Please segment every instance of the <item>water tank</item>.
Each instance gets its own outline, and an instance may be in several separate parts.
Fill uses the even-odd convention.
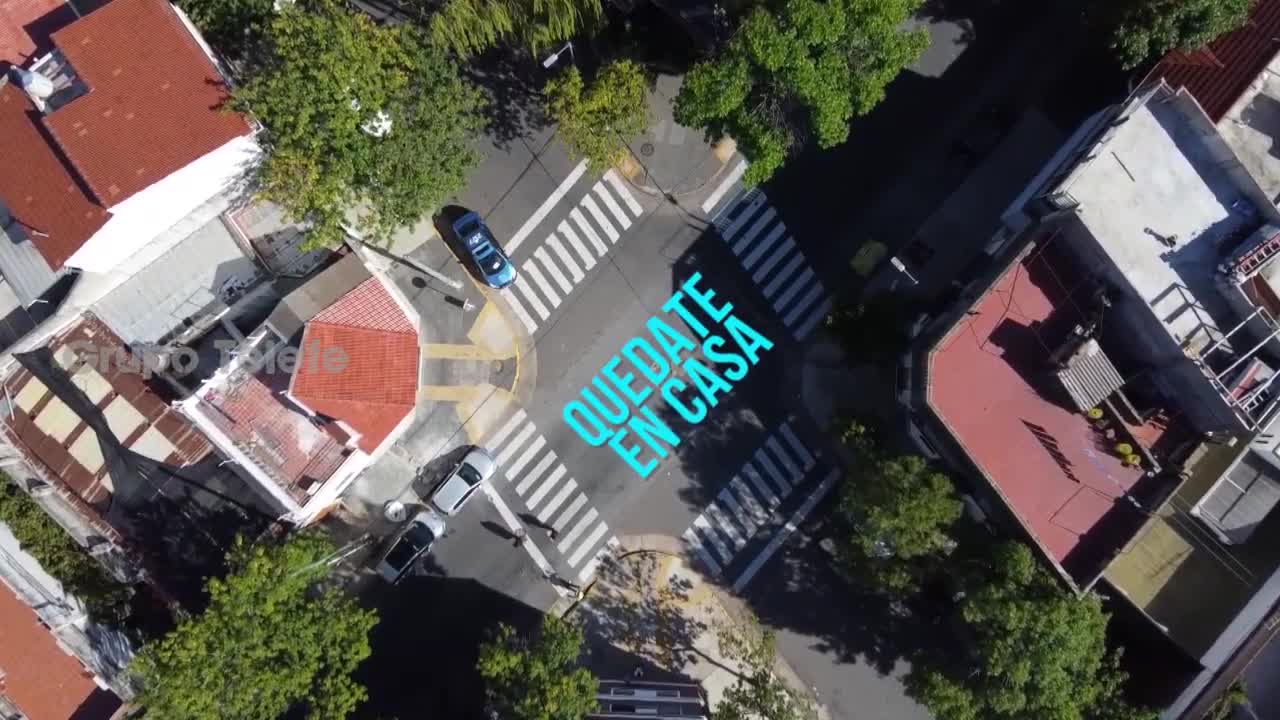
[[[43,75],[15,67],[13,69],[16,76],[18,85],[34,100],[45,100],[52,96],[55,88],[52,81]]]

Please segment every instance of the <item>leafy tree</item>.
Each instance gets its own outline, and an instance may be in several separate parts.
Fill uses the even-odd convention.
[[[147,708],[147,716],[170,720],[275,720],[294,706],[303,706],[314,720],[343,720],[365,697],[365,691],[350,675],[370,653],[368,633],[376,622],[375,612],[364,610],[337,588],[320,588],[334,546],[318,533],[303,533],[279,544],[249,544],[239,538],[228,556],[229,576],[207,580],[209,606],[202,615],[183,621],[168,636],[144,647],[133,663],[143,687],[138,703]]]
[[[8,527],[17,540],[21,549],[33,557],[47,573],[58,580],[66,591],[83,602],[93,619],[98,622],[117,624],[123,621],[129,613],[128,603],[133,591],[109,575],[101,564],[91,557],[86,549],[77,544],[38,504],[17,487],[7,475],[0,473],[0,521]]]
[[[1194,50],[1204,46],[1217,37],[1240,27],[1247,19],[1254,0],[1131,0],[1119,8],[1119,17],[1112,34],[1111,43],[1126,69],[1131,69],[1148,60],[1175,49]]]
[[[792,688],[774,673],[775,657],[775,641],[773,631],[752,624],[745,626],[739,625],[720,627],[717,633],[721,654],[738,667],[735,683],[727,689],[714,710],[715,720],[804,720],[815,715],[811,702]]]
[[[853,531],[841,544],[839,556],[847,571],[881,589],[896,593],[914,591],[931,562],[942,557],[953,543],[947,531],[959,518],[963,508],[948,477],[930,469],[926,461],[917,455],[873,460],[863,470],[850,475],[843,486],[838,511]]]
[[[555,616],[544,616],[540,630],[532,636],[521,636],[511,625],[500,624],[491,638],[479,648],[478,670],[486,685],[491,707],[505,720],[580,720],[596,706],[597,681],[589,671],[577,666],[583,638],[581,629]]]
[[[259,39],[273,13],[273,0],[182,0],[177,3],[197,26],[211,45],[221,51],[239,57]]]
[[[456,66],[410,25],[377,26],[365,15],[350,11],[333,0],[318,0],[307,7],[288,5],[271,21],[266,42],[268,50],[262,71],[234,93],[234,107],[252,113],[267,129],[262,141],[268,154],[259,174],[260,195],[283,206],[291,216],[310,222],[309,245],[334,245],[341,241],[345,213],[359,207],[359,228],[376,240],[385,240],[397,228],[414,223],[464,184],[466,172],[480,160],[469,144],[470,134],[479,127],[479,93],[459,76]]]
[[[573,67],[548,83],[545,91],[548,113],[558,123],[560,134],[573,153],[587,158],[593,170],[602,171],[616,164],[626,152],[624,139],[642,133],[647,126],[646,80],[639,66],[627,60],[607,64],[588,87],[577,68]]]
[[[881,293],[869,299],[861,300],[841,306],[826,318],[826,326],[833,331],[839,340],[847,360],[853,364],[873,363],[888,360],[904,350],[910,342],[908,329],[917,310],[916,306],[903,298],[887,293]]]
[[[683,124],[732,135],[752,163],[743,180],[754,184],[769,178],[808,136],[813,136],[820,147],[829,149],[846,141],[851,118],[867,113],[882,99],[886,85],[921,54],[929,41],[925,30],[905,32],[900,27],[919,5],[920,0],[787,0],[776,12],[762,6],[752,9],[736,33],[714,59],[698,64],[688,73],[676,101],[675,118]]]
[[[580,32],[596,25],[604,15],[601,0],[446,0],[443,6],[431,17],[429,25],[432,39],[440,47],[448,49],[463,57],[476,54],[505,42],[517,45],[536,54],[556,44],[565,42]]]
[[[967,594],[960,606],[965,652],[916,670],[912,683],[920,699],[941,720],[992,720],[1034,718],[1050,720],[1082,720],[1088,718],[1153,718],[1153,714],[1129,706],[1119,697],[1124,675],[1118,666],[1118,654],[1106,651],[1105,631],[1108,618],[1097,595],[1074,596],[1063,589],[1037,562],[1025,544],[1009,542],[996,546],[984,568],[969,579]]]

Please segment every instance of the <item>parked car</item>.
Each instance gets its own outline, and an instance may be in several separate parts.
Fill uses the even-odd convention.
[[[439,511],[447,516],[455,515],[470,498],[492,475],[496,469],[496,462],[486,450],[476,447],[470,451],[437,488],[432,497],[431,504]]]
[[[456,236],[469,255],[469,260],[482,280],[486,284],[496,289],[502,289],[512,284],[516,278],[515,268],[495,240],[491,232],[476,212],[468,212],[453,223],[453,230]]]
[[[428,552],[436,539],[445,533],[445,521],[438,513],[429,509],[423,509],[414,515],[404,527],[376,567],[377,574],[385,580],[393,584],[399,582],[422,556]]]

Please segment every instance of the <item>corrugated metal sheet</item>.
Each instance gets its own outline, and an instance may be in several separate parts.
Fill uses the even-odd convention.
[[[1079,410],[1084,413],[1095,406],[1125,384],[1123,379],[1095,340],[1089,339],[1083,343],[1067,361],[1066,367],[1057,371],[1057,376]]]
[[[220,218],[214,218],[96,303],[93,310],[121,339],[130,344],[159,342],[172,332],[205,315],[226,310],[225,301],[236,288],[249,288],[262,277],[254,260],[246,256]]]
[[[55,283],[61,273],[55,273],[33,244],[18,227],[11,225],[0,228],[0,273],[7,282],[23,307],[28,307]],[[7,214],[0,210],[0,218]]]

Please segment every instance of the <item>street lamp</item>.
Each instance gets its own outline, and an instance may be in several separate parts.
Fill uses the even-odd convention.
[[[566,45],[545,59],[542,63],[544,68],[549,69],[555,64],[563,53],[567,50],[571,57],[571,62],[577,63],[573,50],[572,41],[566,43]]]
[[[913,284],[918,285],[919,283],[918,279],[913,276],[902,261],[896,256],[890,258],[891,265],[909,279]]]

